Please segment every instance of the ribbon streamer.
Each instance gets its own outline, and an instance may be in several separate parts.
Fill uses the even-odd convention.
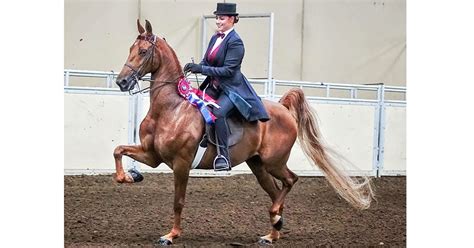
[[[207,124],[213,124],[216,118],[208,108],[207,105],[211,105],[216,106],[218,109],[219,107],[214,99],[207,95],[203,96],[203,92],[198,89],[193,88],[187,80],[183,76],[178,83],[178,90],[179,94],[194,106],[199,109],[204,119]]]

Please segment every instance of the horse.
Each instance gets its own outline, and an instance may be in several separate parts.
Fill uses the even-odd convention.
[[[121,91],[132,91],[139,79],[147,73],[151,73],[151,80],[149,88],[150,102],[149,110],[140,125],[139,131],[140,145],[121,145],[116,147],[113,153],[116,167],[115,180],[119,183],[133,183],[137,181],[136,176],[124,171],[121,157],[124,155],[154,168],[164,162],[173,172],[174,180],[174,219],[171,231],[158,240],[159,245],[171,245],[175,239],[182,235],[181,216],[185,203],[186,188],[193,159],[205,130],[206,125],[197,109],[178,94],[177,83],[184,74],[175,52],[167,42],[153,33],[151,23],[146,19],[145,29],[137,19],[138,37],[130,48],[128,57],[116,81]],[[350,177],[342,170],[337,168],[327,148],[322,141],[316,118],[301,89],[289,89],[278,102],[262,100],[271,120],[264,122],[243,122],[243,139],[230,148],[231,164],[236,165],[246,162],[260,185],[273,201],[268,211],[271,228],[269,234],[259,238],[258,244],[271,244],[279,239],[283,221],[282,217],[285,198],[299,178],[287,166],[291,149],[298,138],[304,152],[323,173],[330,184],[340,196],[356,209],[368,209],[374,196],[371,186],[371,181],[366,177]],[[199,169],[211,169],[216,152],[215,146],[210,143],[207,151],[199,165]],[[277,181],[281,181],[281,187]]]

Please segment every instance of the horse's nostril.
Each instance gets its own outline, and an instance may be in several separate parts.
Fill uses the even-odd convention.
[[[121,86],[125,85],[127,81],[125,80],[127,79],[118,79],[117,81],[116,79],[116,84],[120,86]]]
[[[124,91],[127,84],[127,80],[125,79],[119,79],[119,77],[116,81],[116,83],[119,87],[121,91]]]

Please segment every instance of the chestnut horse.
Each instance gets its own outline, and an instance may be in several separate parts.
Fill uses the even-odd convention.
[[[192,162],[205,129],[205,124],[199,111],[177,94],[177,80],[184,76],[179,62],[175,53],[165,40],[153,34],[151,24],[147,19],[145,30],[137,19],[139,35],[131,47],[126,63],[116,81],[122,91],[131,91],[142,76],[151,72],[150,97],[150,107],[146,116],[139,127],[140,145],[120,145],[114,151],[116,170],[115,180],[120,183],[134,183],[134,176],[124,171],[121,157],[124,155],[155,168],[163,162],[172,169],[174,177],[174,222],[171,231],[159,239],[158,244],[169,245],[182,234],[181,223],[181,214],[184,206],[186,189]],[[315,117],[301,89],[291,89],[280,99],[279,103],[263,100],[264,105],[271,119],[266,122],[243,122],[244,130],[242,141],[230,148],[231,164],[236,165],[246,162],[262,187],[270,196],[272,204],[269,210],[271,229],[269,234],[259,238],[259,244],[270,244],[280,238],[279,231],[283,224],[282,214],[285,197],[299,178],[286,165],[297,136],[305,153],[323,173],[336,192],[353,206],[359,209],[369,208],[373,195],[370,181],[367,177],[352,178],[346,175],[343,170],[337,169],[331,159],[327,149],[323,146]],[[216,154],[215,146],[209,144],[209,148],[198,167],[202,169],[213,169],[212,161]],[[276,179],[282,182],[281,187],[277,184]]]

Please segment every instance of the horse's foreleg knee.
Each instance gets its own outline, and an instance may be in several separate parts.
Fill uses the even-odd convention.
[[[135,181],[132,179],[130,175],[126,174],[123,168],[122,159],[123,154],[126,152],[126,147],[128,146],[118,146],[114,149],[113,156],[114,156],[116,169],[115,180],[120,183],[125,183],[125,182],[129,183],[133,183]]]
[[[113,155],[115,159],[121,159],[123,154],[124,148],[123,150],[123,146],[117,146],[114,150]]]
[[[114,155],[116,167],[117,175],[117,182],[140,182],[143,178],[138,171],[134,171],[126,174],[123,169],[122,160],[123,155],[127,156],[135,160],[144,164],[148,165],[153,168],[156,168],[161,162],[153,150],[145,150],[142,145],[123,145],[115,148],[113,155]]]

